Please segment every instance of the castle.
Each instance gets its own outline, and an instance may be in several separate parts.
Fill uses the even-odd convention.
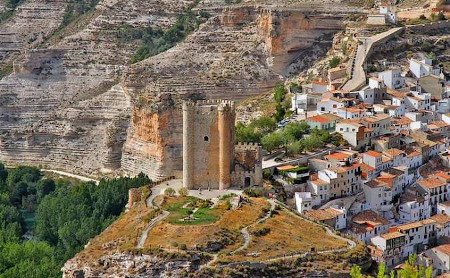
[[[235,138],[235,111],[234,102],[222,100],[207,100],[203,101],[183,101],[183,186],[190,189],[226,189],[232,187],[244,187],[262,184],[262,152],[261,147],[255,144],[234,144]]]

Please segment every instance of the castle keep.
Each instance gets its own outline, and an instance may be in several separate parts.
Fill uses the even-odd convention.
[[[260,185],[262,180],[262,174],[261,165],[262,161],[261,154],[261,149],[258,145],[250,144],[244,144],[234,145],[235,130],[234,126],[235,122],[235,111],[234,102],[221,100],[196,101],[198,102],[187,101],[183,102],[183,182],[184,186],[190,189],[206,188],[217,189],[226,189],[232,186],[238,187],[254,185]]]

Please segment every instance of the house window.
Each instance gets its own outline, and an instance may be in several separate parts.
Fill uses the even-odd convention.
[[[204,136],[204,140],[205,142],[209,142],[209,137],[208,136]]]

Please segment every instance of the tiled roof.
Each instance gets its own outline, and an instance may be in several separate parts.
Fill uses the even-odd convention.
[[[405,154],[405,152],[401,150],[394,148],[390,148],[392,149],[389,149],[384,152],[386,155],[394,157],[397,156],[404,154]]]
[[[377,169],[369,165],[362,163],[361,164],[361,170],[366,172],[371,171],[373,171]]]
[[[406,236],[405,235],[405,234],[398,232],[390,232],[388,233],[382,234],[381,237],[387,240],[397,238]]]
[[[442,245],[435,247],[435,249],[442,253],[443,253],[450,256],[450,244],[446,244]]]
[[[307,118],[307,121],[312,122],[316,122],[324,124],[325,123],[331,122],[332,121],[320,115],[315,115],[317,116],[314,116]]]
[[[434,221],[438,224],[442,225],[446,225],[446,224],[450,223],[450,216],[443,214],[437,214],[430,217],[430,219]]]
[[[388,184],[383,181],[382,181],[378,179],[372,179],[374,180],[370,180],[364,184],[372,188],[385,187],[389,187]]]
[[[326,160],[342,160],[347,159],[352,156],[352,154],[343,152],[337,152],[335,153],[334,153],[324,156]]]
[[[417,181],[417,183],[423,187],[429,188],[430,189],[435,188],[446,185],[446,182],[441,179],[437,177],[427,177],[427,178],[420,180]]]
[[[364,154],[364,155],[368,155],[374,157],[380,157],[383,155],[379,152],[370,150],[365,153]]]

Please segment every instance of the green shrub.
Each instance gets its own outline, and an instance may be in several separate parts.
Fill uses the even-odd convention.
[[[329,64],[330,68],[334,68],[338,66],[341,62],[341,58],[339,57],[334,57],[330,60]]]

